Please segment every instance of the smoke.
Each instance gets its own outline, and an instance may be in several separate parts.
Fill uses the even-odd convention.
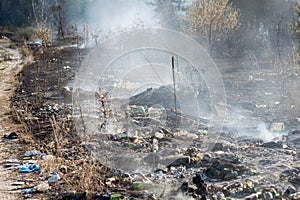
[[[262,124],[259,124],[257,128],[260,134],[259,133],[258,138],[262,139],[264,141],[269,142],[281,136],[283,134],[278,132],[273,132],[269,130],[268,129],[266,125],[267,124],[260,123]]]
[[[117,29],[128,28],[132,27],[140,23],[147,27],[153,27],[156,23],[154,17],[153,19],[154,14],[152,9],[148,6],[147,6],[145,2],[140,0],[132,0],[128,1],[122,0],[103,0],[99,1],[91,1],[88,11],[88,24],[96,30],[109,30],[113,31]]]

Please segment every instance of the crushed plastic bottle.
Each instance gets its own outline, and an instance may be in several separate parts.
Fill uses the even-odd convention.
[[[48,178],[48,183],[52,183],[57,181],[61,179],[60,178],[59,174],[55,172],[51,172],[50,174],[51,176],[52,177]]]

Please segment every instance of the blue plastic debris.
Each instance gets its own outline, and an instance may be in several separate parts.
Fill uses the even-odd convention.
[[[22,172],[32,172],[37,171],[39,170],[39,166],[36,164],[29,164],[27,163],[19,166],[19,171]]]
[[[32,193],[33,192],[33,188],[25,188],[27,189],[23,189],[22,192],[24,194],[28,193]]]

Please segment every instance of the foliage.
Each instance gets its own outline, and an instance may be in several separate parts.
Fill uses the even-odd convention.
[[[42,44],[44,47],[48,45],[50,43],[51,39],[51,29],[44,24],[46,23],[40,23],[42,24],[38,24],[34,31],[35,37],[36,39],[40,39],[42,40]]]
[[[24,28],[18,28],[17,31],[18,37],[22,39],[23,40],[27,41],[31,39],[33,37],[34,33],[34,31],[32,27],[28,27]]]
[[[27,57],[31,55],[31,51],[25,46],[21,48],[21,53],[23,57]]]
[[[86,14],[87,7],[93,2],[89,0],[0,0],[0,26],[11,26],[22,27],[32,25],[32,23],[36,24],[41,22],[45,22],[46,18],[49,17],[49,12],[48,8],[52,6],[52,5],[56,6],[61,5],[65,2],[66,16],[67,20],[71,23],[77,20],[78,21],[84,18]]]
[[[185,30],[195,38],[201,41],[207,42],[207,46],[211,53],[216,45],[223,40],[227,39],[231,35],[240,28],[239,17],[239,10],[233,7],[234,6],[227,1],[229,0],[195,0],[187,9],[185,20]]]
[[[298,4],[294,7],[294,11],[296,15],[297,19],[296,19],[295,23],[291,23],[291,22],[289,23],[291,30],[295,33],[293,34],[297,37],[296,38],[300,40],[300,2],[298,2]]]

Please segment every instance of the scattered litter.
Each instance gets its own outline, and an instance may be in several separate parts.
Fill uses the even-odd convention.
[[[26,151],[23,156],[25,157],[29,157],[37,155],[38,156],[42,157],[46,155],[47,154],[42,153],[38,150],[29,150],[31,151]]]
[[[37,117],[26,117],[23,119],[28,120],[39,120],[39,118]]]
[[[8,135],[4,135],[3,138],[6,139],[17,139],[18,137],[17,133],[15,132],[13,132]]]
[[[69,66],[64,66],[63,69],[71,69],[71,67]]]
[[[48,178],[48,183],[52,183],[57,181],[61,179],[60,178],[59,174],[55,172],[51,172],[50,174],[51,176],[52,177]]]
[[[25,190],[24,188],[21,192],[24,194],[31,193],[33,192],[33,188],[27,188]]]
[[[198,131],[200,135],[207,135],[208,131],[206,130],[200,130]]]
[[[22,172],[32,172],[37,171],[39,170],[39,166],[36,164],[29,164],[27,163],[19,166],[19,171]]]
[[[285,129],[285,127],[284,123],[272,123],[269,128],[271,131],[284,131]]]
[[[126,199],[122,194],[116,193],[118,194],[111,194],[110,200],[125,200]]]
[[[56,156],[50,155],[45,155],[41,158],[43,158],[43,160],[50,161],[54,161],[55,157]]]
[[[108,193],[98,194],[97,192],[93,192],[95,193],[92,193],[92,199],[106,200],[110,200],[111,199],[111,195]]]
[[[4,168],[9,169],[15,168],[19,167],[19,164],[13,163],[7,163],[3,165]]]
[[[107,187],[112,187],[113,186],[113,182],[114,182],[117,180],[113,177],[109,178],[107,178],[105,183]]]
[[[11,185],[16,186],[24,185],[25,183],[26,182],[18,181],[16,182],[12,182]]]

